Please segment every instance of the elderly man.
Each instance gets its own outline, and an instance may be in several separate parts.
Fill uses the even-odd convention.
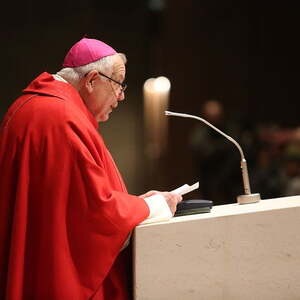
[[[0,168],[1,172],[0,191],[0,299],[13,300],[70,300],[99,299],[120,300],[128,299],[128,292],[126,267],[127,257],[127,242],[134,227],[146,219],[163,216],[171,217],[175,212],[177,203],[182,200],[181,196],[166,192],[151,191],[139,197],[128,194],[120,174],[97,129],[98,122],[108,120],[110,114],[124,98],[125,85],[125,56],[99,40],[83,38],[72,47],[65,58],[62,69],[56,74],[43,73],[30,83],[23,93],[10,107],[2,122],[0,132]]]

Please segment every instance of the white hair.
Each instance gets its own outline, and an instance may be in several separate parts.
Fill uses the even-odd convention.
[[[88,73],[93,70],[102,71],[105,75],[110,76],[112,72],[114,61],[113,59],[114,55],[111,56],[107,56],[96,61],[83,66],[76,67],[72,68],[70,67],[64,68],[57,72],[56,74],[60,76],[75,87],[77,87],[80,80]],[[114,54],[119,55],[125,64],[127,61],[125,54],[121,53]],[[101,80],[107,80],[106,78],[102,78],[102,76],[101,75]]]

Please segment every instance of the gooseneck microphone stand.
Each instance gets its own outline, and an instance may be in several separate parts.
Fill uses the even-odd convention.
[[[173,116],[196,119],[204,123],[222,135],[234,144],[238,149],[240,153],[241,159],[241,166],[242,174],[244,189],[245,194],[237,196],[237,202],[240,204],[245,204],[258,202],[262,199],[261,198],[259,193],[256,193],[252,194],[251,191],[250,187],[248,171],[247,164],[243,151],[240,145],[231,137],[226,134],[204,119],[200,117],[193,115],[168,111],[165,111],[165,115],[169,116]]]

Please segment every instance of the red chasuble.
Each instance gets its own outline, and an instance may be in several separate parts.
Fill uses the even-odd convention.
[[[55,80],[49,73],[43,73],[28,86],[10,108],[1,125],[0,136],[0,300],[83,300],[87,299],[100,300],[123,300],[128,298],[127,294],[125,260],[125,251],[120,251],[131,230],[149,215],[148,206],[142,198],[128,194],[118,170],[97,129],[97,123],[82,101],[77,91],[69,84]]]

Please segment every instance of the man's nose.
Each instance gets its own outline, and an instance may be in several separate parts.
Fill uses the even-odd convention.
[[[121,91],[118,96],[118,101],[122,101],[126,98],[125,97],[124,91]]]

